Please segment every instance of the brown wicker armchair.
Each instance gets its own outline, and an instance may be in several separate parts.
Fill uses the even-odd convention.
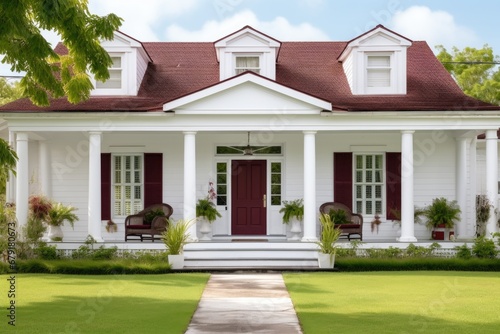
[[[144,240],[151,240],[153,243],[155,239],[154,235],[160,235],[168,228],[168,220],[173,212],[172,206],[164,203],[160,204],[155,204],[148,207],[136,214],[127,216],[125,220],[125,241],[128,241],[131,236],[139,237],[141,242]],[[145,219],[148,212],[159,209],[162,210],[165,216],[156,216],[149,225]],[[158,241],[160,238],[156,238]]]
[[[351,235],[359,235],[358,239],[362,240],[363,226],[363,219],[362,215],[354,213],[345,205],[341,203],[337,202],[328,202],[322,204],[319,209],[320,213],[329,214],[331,210],[341,210],[345,212],[347,217],[347,220],[351,222],[350,224],[342,224],[336,225],[342,232],[341,237],[347,237],[350,242],[351,238]]]

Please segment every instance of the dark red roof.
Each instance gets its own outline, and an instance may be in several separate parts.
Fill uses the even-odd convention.
[[[407,95],[352,95],[342,65],[337,59],[348,42],[282,42],[276,70],[276,82],[289,87],[331,102],[334,109],[350,111],[425,111],[498,110],[500,107],[479,101],[464,94],[434,55],[427,43],[416,41],[408,48],[407,61]],[[149,65],[137,96],[91,97],[88,101],[75,105],[71,104],[64,98],[52,100],[51,106],[42,108],[34,106],[28,99],[22,99],[0,107],[0,111],[141,111],[162,110],[162,104],[194,92],[219,82],[219,68],[213,43],[209,42],[191,43],[167,42],[142,42],[143,46],[153,61]],[[63,47],[59,46],[55,50],[64,52]]]

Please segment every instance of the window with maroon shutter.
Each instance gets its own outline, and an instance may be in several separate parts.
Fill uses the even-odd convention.
[[[163,158],[161,153],[130,154],[114,155],[107,153],[101,155],[101,211],[103,220],[111,219],[111,216],[124,216],[135,213],[152,204],[163,203],[162,189],[163,171]]]
[[[394,220],[400,219],[399,214],[400,216],[401,204],[401,152],[386,152],[386,197],[387,201],[386,214],[387,219]]]

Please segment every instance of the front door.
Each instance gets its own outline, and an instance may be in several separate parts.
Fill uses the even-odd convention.
[[[232,212],[231,217],[232,235],[266,235],[266,160],[232,160],[231,176],[232,186],[231,185]]]

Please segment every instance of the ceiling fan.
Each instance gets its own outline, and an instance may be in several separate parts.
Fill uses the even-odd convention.
[[[257,147],[252,147],[250,144],[250,131],[248,131],[247,134],[247,146],[243,148],[242,147],[234,146],[226,146],[233,149],[234,149],[243,153],[243,155],[247,156],[251,156],[255,154],[255,153],[259,151],[264,150],[270,147],[271,146]]]

